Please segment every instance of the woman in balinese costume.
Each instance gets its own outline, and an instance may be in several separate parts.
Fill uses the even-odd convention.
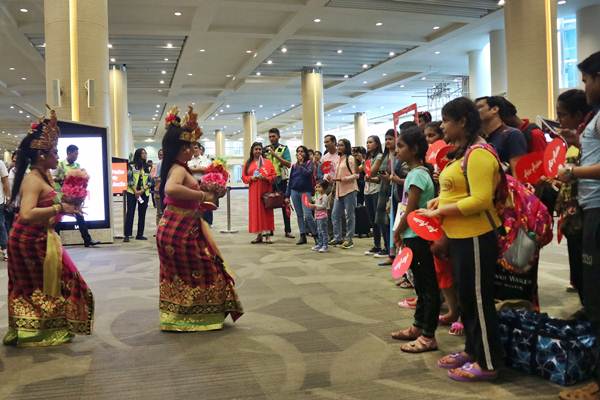
[[[74,263],[61,245],[60,239],[54,230],[54,226],[61,214],[70,215],[80,212],[79,207],[58,200],[49,170],[57,168],[58,159],[57,145],[59,133],[55,112],[51,111],[51,117],[38,124],[33,124],[30,132],[19,145],[15,179],[11,199],[20,198],[20,211],[11,229],[8,246],[8,299],[9,329],[3,340],[3,344],[27,347],[60,345],[71,340],[75,334],[91,335],[94,306],[92,293],[78,271]],[[25,173],[29,167],[31,172]]]
[[[202,134],[197,123],[197,116],[191,107],[182,122],[177,115],[177,109],[172,109],[166,119],[166,131],[162,144],[164,155],[162,162],[160,195],[165,208],[157,230],[156,238],[160,262],[160,329],[164,331],[202,331],[222,329],[225,318],[230,314],[234,322],[244,313],[234,288],[234,280],[224,266],[223,258],[210,233],[210,229],[201,217],[203,211],[202,203],[215,202],[215,197],[212,193],[199,191],[199,184],[187,167],[187,163],[192,157],[192,143],[196,142]]]

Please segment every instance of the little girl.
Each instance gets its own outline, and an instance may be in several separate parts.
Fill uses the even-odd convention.
[[[317,228],[317,240],[316,245],[311,249],[320,253],[324,253],[328,252],[328,218],[327,209],[329,201],[329,197],[326,193],[328,182],[323,179],[316,184],[315,189],[314,204],[310,204],[309,207],[315,210],[315,217]]]
[[[394,231],[394,239],[398,247],[403,246],[409,247],[413,253],[411,267],[414,277],[414,286],[418,298],[414,315],[414,321],[413,326],[391,333],[393,339],[410,341],[400,347],[403,352],[418,353],[437,350],[437,343],[435,339],[435,331],[437,327],[440,308],[440,298],[433,258],[429,242],[417,236],[413,230],[408,226],[407,219],[408,214],[427,205],[428,201],[434,198],[435,194],[434,184],[430,174],[430,170],[425,166],[425,158],[428,147],[425,137],[418,127],[403,130],[397,142],[396,155],[397,159],[408,164],[410,169],[404,184],[402,202],[398,206],[397,218],[399,222]]]

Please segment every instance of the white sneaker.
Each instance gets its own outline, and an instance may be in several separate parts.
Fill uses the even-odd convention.
[[[317,251],[320,253],[325,253],[329,252],[328,248],[321,248]]]
[[[311,248],[312,251],[316,251],[316,252],[320,250],[321,248],[320,246],[316,245]]]

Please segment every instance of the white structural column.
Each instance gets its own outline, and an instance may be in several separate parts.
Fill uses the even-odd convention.
[[[368,121],[366,113],[362,112],[354,113],[355,141],[354,146],[361,146],[366,147],[366,143],[368,134]]]
[[[132,150],[131,145],[133,141],[128,109],[127,82],[127,74],[125,66],[119,66],[113,65],[110,70],[109,74],[110,88],[111,141],[112,145],[112,154],[117,157],[123,158],[127,158]]]
[[[56,109],[60,118],[101,126],[109,126],[109,89],[108,66],[109,57],[108,50],[108,17],[107,0],[44,0],[45,35],[46,83],[47,102]],[[63,94],[57,93],[57,88]]]
[[[505,30],[495,30],[490,32],[489,36],[490,40],[490,62],[491,84],[491,95],[505,95],[507,91],[507,81],[506,58],[506,51]]]
[[[491,91],[490,64],[489,48],[487,45],[485,48],[471,51],[468,53],[469,71],[469,93],[471,98],[474,99],[480,97],[489,95]]]
[[[250,155],[250,146],[255,142],[257,135],[257,122],[256,117],[254,112],[243,112],[243,125],[244,129],[243,144],[244,158],[248,158]]]
[[[533,120],[539,115],[553,117],[555,113],[555,100],[558,94],[557,29],[556,0],[506,0],[504,10],[505,20],[506,42],[510,44],[507,48],[507,93],[509,98],[519,111],[519,115]]]
[[[5,149],[3,157],[4,163],[8,166],[11,161],[11,157],[12,155],[10,151],[6,150]]]
[[[303,144],[309,148],[317,150],[322,148],[322,139],[324,128],[323,82],[322,72],[320,68],[304,67],[302,71],[301,80],[303,112]]]
[[[218,157],[224,157],[225,155],[225,138],[224,134],[222,130],[218,129],[219,130],[215,130],[215,156]]]
[[[582,8],[578,10],[576,15],[577,31],[577,44],[578,60],[582,61],[592,54],[600,50],[600,5],[597,4]]]

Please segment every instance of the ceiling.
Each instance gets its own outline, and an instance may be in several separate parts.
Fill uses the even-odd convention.
[[[352,123],[354,112],[366,112],[371,120],[414,102],[427,106],[427,92],[437,83],[453,83],[468,74],[467,51],[481,48],[487,43],[489,31],[503,28],[503,13],[495,0],[172,0],[109,0],[109,35],[111,63],[127,66],[129,107],[136,142],[161,138],[164,114],[170,105],[194,104],[208,139],[215,129],[223,129],[228,137],[239,137],[242,128],[241,113],[255,110],[261,133],[272,127],[280,127],[286,136],[298,135],[302,130],[300,72],[304,66],[318,66],[323,70],[325,87],[326,130]],[[15,133],[23,132],[27,125],[27,115],[40,115],[45,101],[43,0],[0,0],[0,128],[0,147],[4,149],[16,145]]]

